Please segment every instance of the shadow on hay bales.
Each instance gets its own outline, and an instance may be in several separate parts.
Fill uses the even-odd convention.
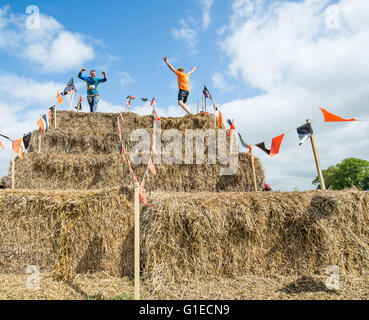
[[[120,263],[119,269],[121,273],[122,276],[126,276],[131,277],[134,275],[134,266],[132,262],[134,259],[134,228],[132,227],[128,233],[123,241],[121,248]]]
[[[91,240],[85,253],[81,260],[79,262],[76,268],[76,273],[95,273],[103,270],[101,263],[102,259],[104,255],[103,243],[103,239],[96,234],[92,240]]]
[[[270,260],[274,259],[277,252],[282,254],[282,259],[291,268],[302,271],[310,271],[306,268],[307,262],[313,263],[317,266],[324,268],[326,261],[326,256],[330,249],[327,240],[327,230],[323,228],[321,224],[319,224],[319,220],[329,219],[333,215],[337,213],[338,205],[337,201],[331,196],[325,196],[319,195],[312,198],[306,211],[300,215],[292,215],[285,219],[281,226],[281,231],[282,237],[270,250],[267,254]]]
[[[329,290],[322,281],[315,280],[313,277],[309,276],[303,276],[295,281],[294,281],[283,288],[278,290],[287,294],[296,294],[308,292],[310,293],[323,292],[330,293],[334,293],[337,295],[341,295],[335,290]]]

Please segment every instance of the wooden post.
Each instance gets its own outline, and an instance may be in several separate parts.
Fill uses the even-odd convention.
[[[118,116],[117,121],[117,127],[120,140],[122,137],[122,135],[120,123],[120,119]]]
[[[252,150],[251,153],[251,157],[252,167],[253,175],[254,189],[256,193],[258,191],[257,188],[256,174],[255,167],[255,160]]]
[[[199,114],[199,99],[197,102],[197,114]]]
[[[76,91],[72,90],[71,99],[70,106],[70,110],[72,110],[72,105],[73,104],[74,92]]]
[[[40,155],[41,151],[41,138],[42,132],[39,132],[38,143],[38,152]]]
[[[204,113],[204,97],[202,97],[202,110]]]
[[[57,105],[55,105],[54,114],[54,120],[55,130],[57,127],[56,115]]]
[[[312,134],[310,137],[312,147],[316,165],[317,170],[321,188],[321,190],[326,190],[324,179],[321,168],[318,154],[316,144],[314,135]],[[307,123],[311,123],[310,119],[307,119],[306,121]]]
[[[135,181],[135,235],[134,233],[135,239],[134,260],[134,294],[135,300],[140,300],[140,218],[139,213],[140,215],[139,204],[139,183]]]
[[[205,114],[207,111],[207,101],[206,97],[204,98],[205,104]]]
[[[217,124],[216,109],[216,105],[214,101],[212,101],[213,103],[214,118],[214,125],[215,129],[217,128]]]
[[[15,188],[15,153],[13,149],[12,150],[12,190],[16,189]]]

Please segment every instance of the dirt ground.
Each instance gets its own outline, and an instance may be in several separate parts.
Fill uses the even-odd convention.
[[[251,275],[236,279],[211,279],[201,282],[188,282],[167,284],[156,291],[149,290],[148,285],[142,284],[142,299],[154,300],[158,299],[167,300],[298,300],[369,300],[369,277],[356,278],[342,277],[339,282],[340,289],[331,291],[325,287],[326,276],[279,277],[271,278],[264,278]],[[72,283],[57,282],[53,280],[50,274],[41,272],[39,284],[41,289],[27,289],[26,282],[30,275],[12,275],[0,274],[0,300],[7,300],[119,300],[126,300],[133,299],[134,288],[132,279],[125,278],[121,279],[112,277],[104,273],[89,275],[78,275]]]

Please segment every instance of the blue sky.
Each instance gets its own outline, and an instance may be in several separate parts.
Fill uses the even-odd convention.
[[[175,67],[183,66],[187,70],[198,67],[191,79],[190,106],[194,111],[205,81],[225,118],[236,118],[236,127],[250,145],[265,141],[268,148],[272,139],[289,129],[301,126],[308,117],[313,120],[322,167],[326,168],[348,157],[356,157],[368,160],[367,151],[369,144],[367,123],[343,124],[324,124],[318,107],[322,107],[343,117],[369,119],[367,104],[369,100],[369,63],[367,57],[369,46],[369,7],[366,0],[302,0],[298,1],[242,0],[197,0],[175,1],[171,0],[105,1],[27,1],[0,1],[0,75],[2,79],[0,90],[0,132],[15,138],[34,129],[39,114],[55,103],[55,91],[61,89],[73,75],[86,110],[85,85],[76,77],[82,66],[88,70],[96,68],[99,76],[105,70],[109,81],[100,86],[101,101],[98,112],[121,112],[127,94],[150,98],[155,97],[159,104],[159,113],[163,116],[180,116],[184,113],[176,104],[178,90],[175,77],[165,65],[162,59],[166,55]],[[262,151],[255,149],[255,154],[263,163],[267,181],[276,190],[313,189],[311,182],[316,175],[311,146],[307,143],[299,148],[297,136],[293,131],[285,137],[279,156],[268,158]],[[38,6],[41,16],[40,30],[26,29],[26,8],[30,5]],[[0,176],[6,175],[9,166],[10,152],[0,152]],[[142,114],[150,114],[151,108],[135,100],[132,111]],[[62,108],[69,109],[67,103]]]
[[[141,96],[156,97],[160,104],[164,106],[176,103],[177,90],[174,86],[175,78],[168,70],[162,59],[166,54],[174,66],[182,66],[189,71],[195,65],[198,71],[192,75],[193,84],[191,98],[191,103],[195,103],[200,98],[203,83],[207,82],[211,90],[211,76],[218,71],[227,67],[227,62],[219,46],[221,39],[217,31],[227,24],[231,10],[231,2],[225,1],[217,1],[213,3],[211,10],[211,22],[206,30],[202,26],[202,17],[203,13],[202,0],[177,1],[166,0],[152,1],[143,0],[135,1],[105,1],[103,5],[101,1],[22,1],[10,2],[10,10],[16,14],[25,13],[25,9],[28,5],[33,4],[39,7],[41,14],[53,17],[69,31],[93,38],[96,43],[87,38],[86,43],[93,43],[96,54],[94,58],[83,64],[87,69],[96,68],[100,76],[103,66],[109,78],[109,83],[101,87],[101,94],[114,104],[122,104],[126,96],[131,93]],[[19,73],[24,75],[31,74],[33,78],[39,81],[52,80],[65,83],[72,76],[77,76],[80,67],[64,72],[39,72],[36,66],[25,65],[13,60],[14,64],[7,63],[12,57],[6,54],[1,54],[0,68],[5,71]],[[185,40],[176,40],[173,36],[171,30],[181,28],[179,20],[190,17],[194,18],[189,27],[197,32],[195,53]],[[236,98],[242,98],[252,95],[258,91],[242,84],[231,95]],[[120,82],[122,72],[128,73],[133,81],[122,86]],[[222,103],[227,100],[227,94],[213,94],[217,97],[218,103]]]

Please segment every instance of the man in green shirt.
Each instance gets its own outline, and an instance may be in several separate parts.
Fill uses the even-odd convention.
[[[104,78],[96,78],[96,72],[95,70],[91,70],[90,75],[90,77],[88,77],[82,76],[82,73],[87,70],[83,68],[78,75],[78,78],[85,81],[87,86],[87,99],[90,106],[90,111],[93,112],[97,112],[97,105],[99,101],[99,97],[98,88],[99,84],[107,81],[106,73],[103,71]]]

